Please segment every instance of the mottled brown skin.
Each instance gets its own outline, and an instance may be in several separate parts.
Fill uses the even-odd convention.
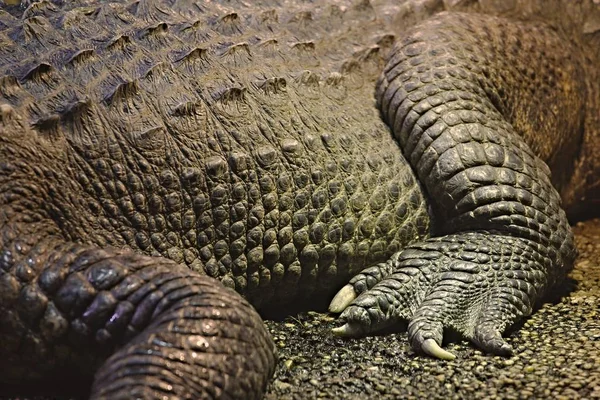
[[[593,201],[597,190],[598,88],[594,29],[580,33],[574,27],[597,6],[588,1],[544,17],[557,30],[539,22],[514,22],[514,15],[527,16],[524,10],[487,10],[512,17],[513,21],[465,14],[441,14],[405,33],[407,26],[442,8],[438,1],[315,4],[298,2],[238,4],[146,1],[90,5],[84,0],[60,6],[47,1],[0,12],[0,362],[5,382],[26,382],[50,376],[96,373],[91,398],[259,398],[275,365],[274,346],[253,306],[260,311],[312,306],[330,298],[346,283],[357,298],[341,317],[357,332],[368,332],[399,320],[410,320],[408,335],[416,348],[429,352],[431,340],[440,345],[444,328],[453,327],[489,353],[510,353],[500,334],[527,313],[571,267],[576,252],[561,199],[578,213]],[[456,7],[477,11],[486,5],[472,3]]]

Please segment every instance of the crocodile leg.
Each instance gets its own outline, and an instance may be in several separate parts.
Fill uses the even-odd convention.
[[[274,345],[257,312],[234,291],[209,278],[165,258],[147,256],[111,247],[103,248],[76,243],[65,238],[47,212],[61,212],[39,205],[51,196],[60,196],[58,182],[69,183],[57,176],[50,157],[25,144],[15,133],[0,130],[0,145],[4,151],[0,172],[0,332],[2,353],[13,367],[3,373],[5,379],[31,380],[79,368],[93,372],[99,364],[91,394],[92,399],[172,398],[260,398],[275,367]]]
[[[391,275],[357,298],[340,316],[347,323],[335,332],[352,336],[376,330],[400,320],[409,320],[408,335],[415,348],[441,358],[454,357],[440,348],[445,328],[453,328],[481,348],[491,353],[508,354],[512,349],[502,338],[502,333],[519,319],[531,313],[533,306],[572,266],[575,255],[573,239],[555,184],[560,187],[562,173],[552,182],[546,161],[569,158],[581,133],[581,104],[586,95],[576,50],[549,27],[514,23],[493,17],[443,13],[413,30],[398,44],[378,83],[377,100],[382,113],[431,199],[436,224],[433,238],[412,245],[390,259]],[[533,42],[522,42],[526,36]]]

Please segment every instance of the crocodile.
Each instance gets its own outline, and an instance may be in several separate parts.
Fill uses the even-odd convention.
[[[136,1],[46,0],[0,9],[0,340],[1,382],[15,384],[93,376],[90,398],[261,398],[274,370],[277,351],[259,315],[311,308],[340,313],[339,336],[361,336],[404,321],[414,349],[445,360],[455,357],[441,347],[444,329],[453,329],[490,354],[508,355],[512,350],[501,335],[532,310],[571,270],[576,253],[569,222],[593,213],[600,198],[600,69],[600,6],[596,0],[566,1],[421,0],[399,1],[238,1],[140,0]]]

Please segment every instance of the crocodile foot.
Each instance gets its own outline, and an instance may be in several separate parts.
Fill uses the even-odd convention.
[[[340,336],[355,337],[377,331],[401,321],[408,321],[408,336],[412,345],[416,350],[441,359],[453,359],[454,355],[440,348],[445,329],[453,329],[485,351],[499,355],[510,355],[513,348],[502,338],[502,333],[519,319],[531,313],[534,300],[548,285],[543,266],[551,260],[540,251],[539,245],[529,240],[485,232],[468,232],[434,238],[413,245],[398,253],[387,262],[393,272],[370,289],[359,294],[353,291],[354,285],[348,284],[335,297],[329,309],[344,311],[339,318],[346,323],[332,331]]]

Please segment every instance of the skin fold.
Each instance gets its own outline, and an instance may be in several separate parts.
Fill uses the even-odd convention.
[[[94,376],[90,398],[260,398],[274,371],[277,351],[259,315],[290,310],[328,307],[342,316],[337,335],[360,336],[406,320],[413,348],[445,360],[454,356],[441,348],[444,329],[453,329],[490,354],[511,354],[501,335],[564,279],[577,255],[568,221],[587,215],[599,199],[600,148],[599,5],[592,2],[399,1],[314,1],[203,2],[146,0],[101,3],[81,0],[72,2],[29,2],[0,9],[0,366],[3,372],[0,382],[14,384]]]

